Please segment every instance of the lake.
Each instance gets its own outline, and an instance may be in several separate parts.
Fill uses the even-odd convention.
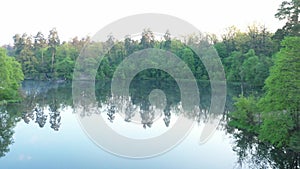
[[[200,103],[198,107],[194,108],[188,114],[183,110],[178,86],[173,82],[165,81],[159,82],[148,80],[134,80],[130,86],[130,96],[112,96],[110,88],[111,82],[95,82],[95,102],[92,103],[85,99],[78,100],[89,103],[80,104],[74,100],[71,83],[59,83],[47,81],[24,81],[22,87],[24,98],[22,103],[8,105],[0,107],[0,119],[1,123],[0,134],[0,169],[25,169],[42,168],[46,169],[63,168],[81,169],[86,168],[92,169],[101,168],[129,168],[133,169],[148,168],[196,169],[203,168],[227,169],[232,168],[296,168],[299,163],[299,154],[291,154],[287,151],[278,149],[258,142],[257,138],[248,133],[239,132],[226,126],[227,113],[233,110],[233,98],[241,93],[239,85],[228,84],[225,110],[218,114],[209,114],[211,95],[210,83],[206,82],[199,82]],[[94,137],[83,120],[94,116],[102,120],[101,124],[106,128],[99,128],[92,126],[100,138]],[[206,127],[214,120],[218,122],[216,128],[203,143],[200,138]],[[172,139],[164,137],[165,133],[173,133],[184,133],[180,137]],[[111,129],[120,140],[114,140],[104,132]],[[181,119],[187,123],[191,122],[191,127],[186,131],[182,131],[185,125],[177,122]],[[246,89],[245,93],[250,93],[253,89]],[[151,106],[155,101],[157,105]],[[151,139],[156,140],[145,143]],[[130,142],[122,142],[123,139]],[[166,145],[162,149],[158,147]],[[151,101],[151,97],[156,99]]]

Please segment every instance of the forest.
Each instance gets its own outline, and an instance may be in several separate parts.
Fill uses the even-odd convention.
[[[298,153],[298,157],[299,159],[300,147],[300,64],[300,34],[299,11],[300,1],[296,0],[293,0],[289,2],[285,1],[281,4],[279,9],[275,16],[280,19],[286,19],[287,21],[283,28],[277,30],[273,36],[273,39],[279,42],[278,51],[273,54],[272,59],[272,65],[269,69],[269,74],[264,81],[263,86],[263,94],[258,96],[254,92],[247,97],[242,95],[238,98],[236,98],[235,107],[236,109],[228,115],[229,120],[228,124],[229,126],[245,132],[249,132],[261,142],[270,144],[277,148],[282,148],[284,151]]]
[[[286,22],[284,26],[275,32],[271,32],[263,25],[255,24],[249,25],[246,31],[242,31],[234,26],[228,28],[219,38],[214,34],[207,34],[197,33],[184,36],[184,42],[172,37],[172,32],[166,30],[162,39],[158,39],[149,28],[142,29],[141,38],[137,39],[127,36],[122,40],[115,39],[113,35],[108,35],[106,42],[93,42],[90,37],[79,38],[75,37],[68,41],[61,41],[58,32],[55,28],[51,29],[47,35],[39,31],[33,36],[25,33],[17,34],[12,37],[14,41],[13,46],[5,45],[0,48],[0,104],[22,100],[19,90],[21,83],[24,79],[59,81],[71,81],[76,60],[82,50],[86,44],[92,44],[100,47],[113,46],[105,55],[96,74],[96,80],[110,80],[119,64],[127,57],[137,51],[149,48],[156,48],[172,52],[187,64],[197,80],[202,81],[208,81],[209,77],[202,62],[188,45],[193,44],[209,43],[215,48],[222,62],[226,75],[226,82],[231,83],[239,83],[242,89],[246,86],[263,90],[263,94],[243,94],[235,101],[235,110],[228,115],[228,125],[239,130],[250,132],[262,142],[270,143],[276,147],[285,148],[290,151],[300,152],[300,33],[300,25],[299,20],[300,4],[299,0],[283,1],[274,17]],[[167,80],[172,78],[165,73],[159,70],[142,71],[141,78]],[[91,58],[90,64],[94,64],[98,61]]]

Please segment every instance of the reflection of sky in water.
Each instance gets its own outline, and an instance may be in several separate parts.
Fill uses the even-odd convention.
[[[72,108],[68,107],[61,113],[62,119],[62,123],[59,131],[54,131],[47,122],[44,128],[40,128],[37,123],[31,123],[27,124],[22,121],[16,125],[14,137],[15,143],[10,146],[10,150],[5,157],[0,158],[0,168],[7,169],[20,169],[45,168],[43,169],[62,168],[79,169],[86,168],[90,169],[97,168],[129,168],[133,169],[148,168],[157,168],[188,169],[193,168],[197,169],[202,168],[232,168],[236,161],[235,156],[230,144],[231,139],[226,136],[223,131],[216,131],[211,139],[205,145],[198,145],[199,138],[203,127],[196,124],[186,139],[180,144],[170,151],[162,155],[153,158],[145,159],[131,159],[118,157],[104,151],[94,144],[84,133],[81,129],[76,117],[72,112]],[[121,117],[117,117],[112,125],[107,119],[108,124],[121,133],[126,132],[124,136],[133,137],[139,135],[139,138],[146,138],[150,136],[154,136],[169,130],[164,125],[162,119],[158,119],[151,128],[144,129],[141,124],[132,124],[128,125]],[[175,114],[172,119],[175,123]]]

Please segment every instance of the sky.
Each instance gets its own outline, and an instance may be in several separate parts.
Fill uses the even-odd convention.
[[[0,12],[1,19],[0,32],[0,46],[6,44],[13,44],[13,37],[16,33],[21,34],[26,33],[34,36],[39,30],[47,37],[51,29],[55,27],[57,30],[61,41],[67,41],[76,36],[80,37],[93,36],[99,30],[110,23],[127,16],[144,13],[159,13],[171,15],[182,19],[196,26],[201,32],[214,33],[218,35],[224,33],[226,28],[233,25],[242,30],[246,29],[248,25],[256,23],[265,25],[271,32],[275,32],[277,28],[281,28],[284,23],[279,21],[274,16],[282,0],[185,0],[175,1],[152,0],[148,1],[136,0],[106,0],[104,1],[98,0],[10,0],[1,1]]]

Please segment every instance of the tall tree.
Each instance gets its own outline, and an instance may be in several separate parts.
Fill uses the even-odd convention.
[[[151,48],[153,48],[155,43],[155,40],[153,32],[149,29],[144,29],[144,31],[142,33],[142,37],[140,41],[140,42],[142,49]]]
[[[54,65],[55,59],[56,50],[57,46],[61,45],[60,44],[60,41],[57,30],[55,29],[57,28],[52,28],[54,29],[50,30],[50,33],[48,37],[48,44],[49,48],[48,49],[50,50],[51,54],[51,71],[53,74],[54,69]]]
[[[171,35],[169,31],[168,29],[164,35],[164,43],[161,44],[163,44],[163,48],[167,50],[170,50],[171,46]]]
[[[25,48],[26,42],[26,40],[27,34],[23,34],[22,36],[19,34],[17,34],[13,36],[14,44],[14,50],[16,55],[19,55],[21,51]]]
[[[47,42],[42,32],[38,32],[34,37],[34,47],[35,49],[44,48],[47,44]]]
[[[287,1],[283,1],[280,6],[275,16],[277,18],[280,20],[286,20],[286,24],[284,25],[282,29],[278,29],[275,34],[275,38],[279,40],[281,40],[285,37],[283,36],[300,36],[300,24],[299,20],[300,8],[300,0],[291,0]]]
[[[17,34],[13,37],[14,41],[14,51],[15,51],[14,55],[19,62],[21,63],[22,67],[22,69],[27,79],[28,78],[32,78],[32,75],[37,72],[36,67],[37,63],[37,59],[36,59],[33,47],[32,36],[28,36],[25,32],[21,37],[19,34]]]
[[[282,45],[283,47],[280,51],[276,57],[275,61],[275,65],[271,68],[270,75],[267,79],[265,83],[265,87],[266,93],[264,97],[260,100],[260,106],[263,111],[265,115],[264,120],[260,134],[261,139],[268,141],[272,143],[277,146],[285,146],[289,143],[291,147],[297,147],[297,151],[300,151],[299,143],[300,139],[300,68],[300,37],[288,37],[283,40]],[[293,141],[291,142],[290,138],[293,138]]]
[[[251,24],[253,25],[248,26],[248,30],[246,33],[247,37],[246,46],[248,49],[245,50],[253,49],[258,56],[264,55],[265,56],[271,56],[277,51],[275,47],[274,43],[271,39],[272,34],[268,31],[266,27],[263,25]]]
[[[124,44],[126,55],[128,55],[132,53],[133,53],[133,45],[134,41],[131,39],[130,35],[126,35],[124,40]]]
[[[39,53],[41,53],[41,64],[43,67],[44,63],[44,48],[47,46],[47,42],[44,36],[41,32],[39,32],[35,35],[37,36],[34,36],[34,48],[36,55]]]
[[[225,45],[226,53],[226,57],[227,57],[232,53],[230,52],[236,51],[236,41],[235,41],[237,34],[241,33],[239,32],[241,31],[234,26],[230,26],[232,27],[227,28],[225,33],[222,36],[222,41]]]

